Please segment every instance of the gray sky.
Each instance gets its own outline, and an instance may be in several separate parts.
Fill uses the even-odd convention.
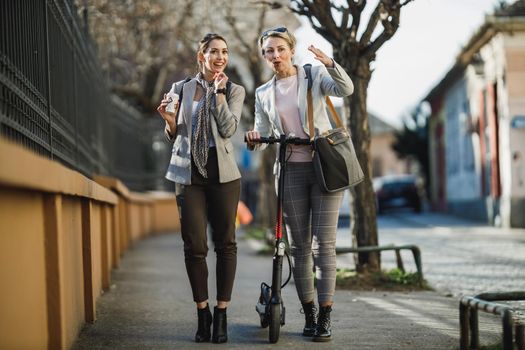
[[[394,37],[381,48],[373,65],[375,69],[368,91],[368,110],[391,124],[400,125],[402,115],[406,113],[437,84],[452,66],[457,55],[477,28],[483,23],[485,14],[491,13],[498,0],[416,0],[406,5],[402,10],[400,26]],[[298,40],[297,51],[297,63],[302,64],[309,62],[315,64],[311,54],[304,54],[308,45],[313,44],[331,54],[331,46],[310,28],[308,22],[304,22],[303,26],[296,32]],[[368,8],[373,8],[369,3]]]

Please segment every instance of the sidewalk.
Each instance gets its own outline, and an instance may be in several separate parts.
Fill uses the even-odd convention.
[[[525,290],[525,241],[525,229],[515,228],[499,228],[443,214],[428,212],[417,214],[410,212],[396,212],[378,217],[379,235],[379,245],[402,245],[411,244],[416,245],[421,249],[424,278],[441,294],[448,294],[456,298],[465,295],[475,295],[486,292]],[[350,228],[338,229],[337,244],[343,247],[352,246]],[[396,267],[395,253],[385,251],[381,256],[382,268],[389,269]],[[354,268],[355,264],[352,254],[338,255],[338,266]],[[401,251],[407,272],[416,270],[411,253],[407,251]]]
[[[254,309],[261,281],[269,281],[271,274],[271,256],[258,256],[247,241],[239,239],[237,278],[231,305],[228,310],[229,343],[221,345],[208,343],[196,344],[193,339],[196,328],[196,314],[185,270],[181,240],[178,234],[154,236],[138,243],[123,256],[120,268],[113,273],[112,289],[100,298],[97,305],[97,322],[84,327],[73,349],[214,349],[244,349],[248,348],[267,349],[283,348],[295,349],[457,349],[459,344],[458,311],[458,299],[441,296],[434,292],[417,292],[407,293],[336,291],[333,317],[333,341],[325,344],[314,343],[300,335],[304,321],[292,282],[282,291],[287,313],[286,324],[282,329],[279,344],[272,345],[268,343],[268,329],[260,328],[258,316]],[[497,343],[501,329],[497,318],[480,314],[481,344]],[[211,248],[209,255],[210,280],[210,296],[214,296],[214,254]]]

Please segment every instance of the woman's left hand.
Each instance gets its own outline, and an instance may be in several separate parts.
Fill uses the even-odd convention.
[[[333,60],[322,51],[312,45],[311,44],[308,48],[309,52],[310,51],[315,55],[314,58],[319,61],[328,68],[333,68],[334,66]]]
[[[225,88],[228,80],[228,78],[224,72],[219,72],[215,74],[214,81],[215,90]]]

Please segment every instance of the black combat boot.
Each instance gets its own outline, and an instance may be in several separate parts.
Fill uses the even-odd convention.
[[[208,305],[202,309],[197,309],[198,321],[198,328],[197,332],[195,336],[195,342],[201,343],[202,342],[209,342],[211,337],[211,331],[212,315]]]
[[[331,325],[330,314],[332,310],[332,306],[320,306],[316,329],[314,334],[313,341],[318,342],[326,342],[331,340]]]
[[[309,303],[303,303],[302,306],[302,312],[304,313],[305,317],[305,324],[302,335],[305,336],[310,337],[314,335],[316,327],[317,315],[317,309],[313,301]]]
[[[227,319],[226,308],[221,309],[217,307],[214,308],[213,323],[213,328],[212,343],[223,343],[227,342]]]

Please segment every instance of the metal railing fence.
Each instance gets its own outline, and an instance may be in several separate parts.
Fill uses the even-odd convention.
[[[92,42],[72,0],[0,0],[0,135],[21,144],[39,154],[57,160],[89,177],[94,174],[100,174],[118,177],[133,190],[155,189],[155,180],[159,175],[151,161],[155,156],[152,150],[152,135],[148,133],[147,121],[134,109],[112,97],[107,83],[99,66],[94,46]]]

